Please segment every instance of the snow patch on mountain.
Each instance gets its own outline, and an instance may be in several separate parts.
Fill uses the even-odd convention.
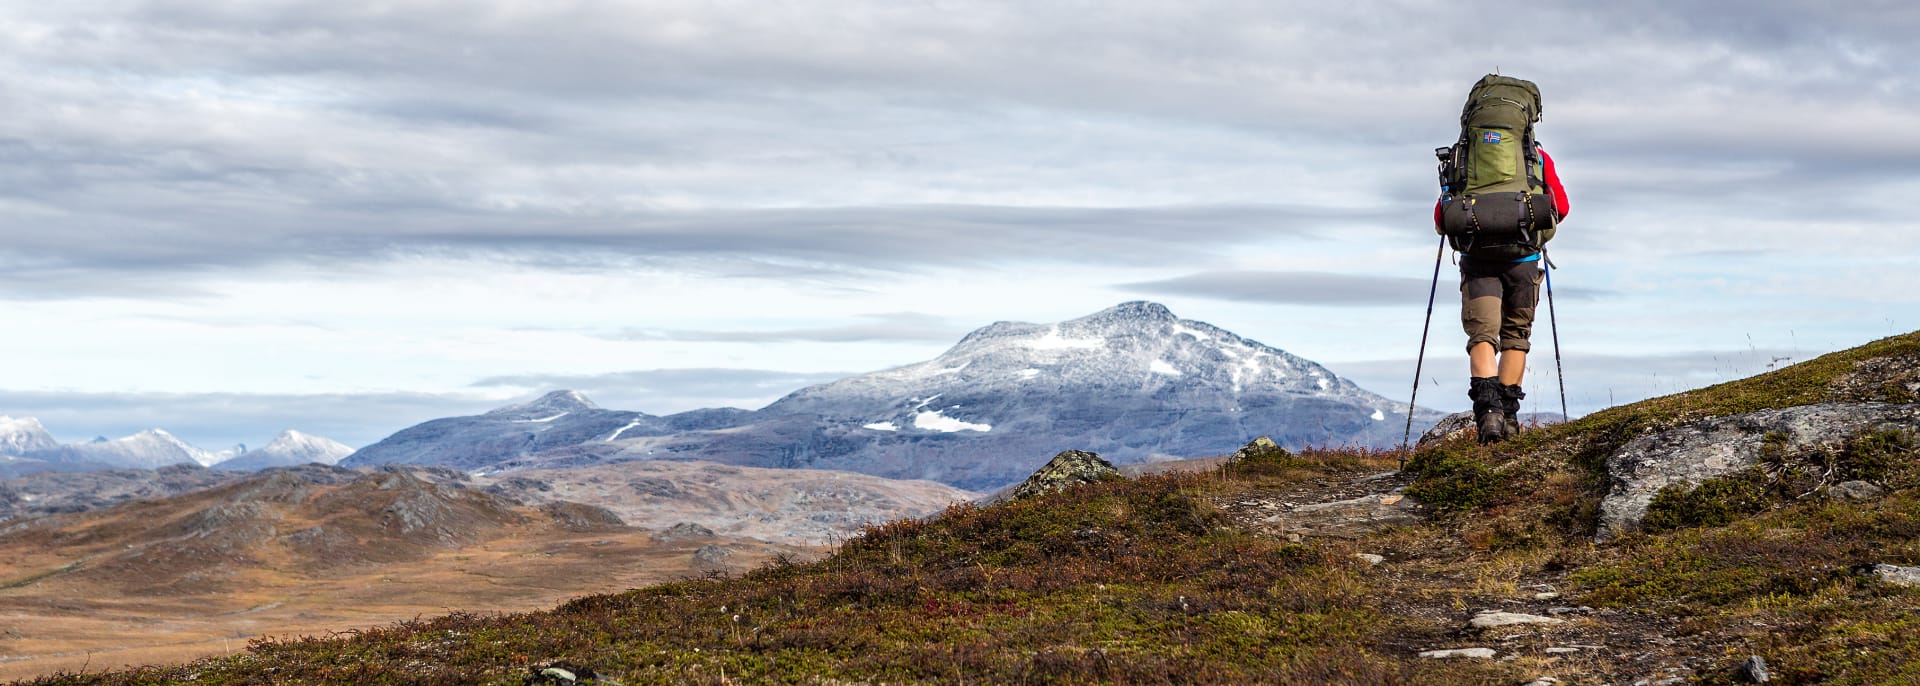
[[[1025,347],[1036,350],[1049,351],[1072,350],[1095,350],[1105,347],[1106,341],[1099,338],[1069,338],[1062,336],[1057,326],[1048,328],[1046,334],[1038,338],[1026,340],[1021,343]]]
[[[948,433],[963,431],[989,432],[992,425],[966,422],[946,416],[937,410],[917,412],[913,419],[913,426],[918,429]]]

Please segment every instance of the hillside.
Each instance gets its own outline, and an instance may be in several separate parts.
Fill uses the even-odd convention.
[[[245,476],[192,466],[166,467],[167,486],[192,487],[197,476],[219,475],[223,481],[182,493],[155,492],[101,508],[0,523],[0,679],[89,665],[96,668],[222,654],[263,633],[326,632],[444,612],[449,607],[485,606],[494,611],[537,610],[581,593],[602,592],[757,564],[773,555],[814,556],[815,548],[769,543],[666,521],[635,518],[631,527],[607,509],[553,499],[526,505],[473,485],[455,471],[427,468],[393,468],[368,472],[311,464]],[[142,488],[163,486],[134,479]]]
[[[1558,684],[1914,683],[1920,680],[1920,590],[1920,481],[1919,456],[1920,332],[1891,338],[1756,377],[1612,409],[1486,449],[1462,434],[1425,441],[1398,474],[1391,452],[1253,450],[1223,466],[1128,479],[1115,476],[1059,493],[875,527],[815,564],[776,563],[739,577],[701,579],[576,599],[550,611],[500,617],[464,613],[397,624],[349,636],[255,641],[246,654],[180,666],[38,679],[33,684],[232,683],[563,683],[553,665],[588,683],[1085,683]],[[1662,484],[1636,515],[1620,515],[1623,499],[1652,482]],[[1608,511],[1621,516],[1597,542]]]

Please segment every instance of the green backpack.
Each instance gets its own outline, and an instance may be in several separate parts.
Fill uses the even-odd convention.
[[[1542,112],[1540,92],[1533,82],[1490,73],[1474,85],[1463,108],[1460,137],[1452,147],[1436,149],[1442,190],[1440,228],[1454,249],[1475,258],[1510,261],[1538,253],[1556,232],[1554,201],[1543,180],[1545,167],[1534,137],[1534,127]]]

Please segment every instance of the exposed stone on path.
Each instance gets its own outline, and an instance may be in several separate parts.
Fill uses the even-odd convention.
[[[1566,620],[1550,617],[1518,613],[1500,612],[1484,612],[1472,618],[1468,623],[1469,628],[1479,630],[1501,627],[1521,625],[1540,624],[1546,625],[1563,624]]]
[[[1354,539],[1366,536],[1389,526],[1417,524],[1424,520],[1418,502],[1397,493],[1368,495],[1352,499],[1298,506],[1290,511],[1268,517],[1264,522],[1283,532],[1312,536]]]
[[[1418,653],[1419,657],[1433,659],[1450,659],[1457,658],[1490,659],[1497,654],[1492,648],[1477,647],[1475,648],[1449,649],[1425,651]]]
[[[1385,561],[1385,557],[1377,554],[1360,553],[1356,553],[1352,556],[1366,562],[1370,565],[1379,565]]]

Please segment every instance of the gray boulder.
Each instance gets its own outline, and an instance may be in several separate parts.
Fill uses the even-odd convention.
[[[1068,450],[1058,454],[1049,462],[1012,490],[1010,499],[1021,499],[1065,490],[1074,486],[1120,477],[1119,471],[1110,463],[1090,451]]]
[[[1242,463],[1250,459],[1265,457],[1278,457],[1283,458],[1290,455],[1289,451],[1279,445],[1267,436],[1261,436],[1254,439],[1230,456],[1227,461],[1229,465]]]
[[[1458,412],[1445,417],[1423,433],[1416,442],[1416,448],[1424,448],[1431,444],[1445,442],[1465,435],[1469,431],[1475,429],[1472,412]]]
[[[1611,485],[1601,504],[1598,538],[1603,540],[1638,529],[1655,494],[1669,485],[1695,486],[1709,479],[1740,472],[1758,463],[1763,448],[1772,440],[1788,452],[1833,448],[1849,437],[1866,431],[1893,428],[1911,431],[1920,430],[1920,404],[1829,403],[1769,410],[1712,419],[1634,439],[1606,459]]]

